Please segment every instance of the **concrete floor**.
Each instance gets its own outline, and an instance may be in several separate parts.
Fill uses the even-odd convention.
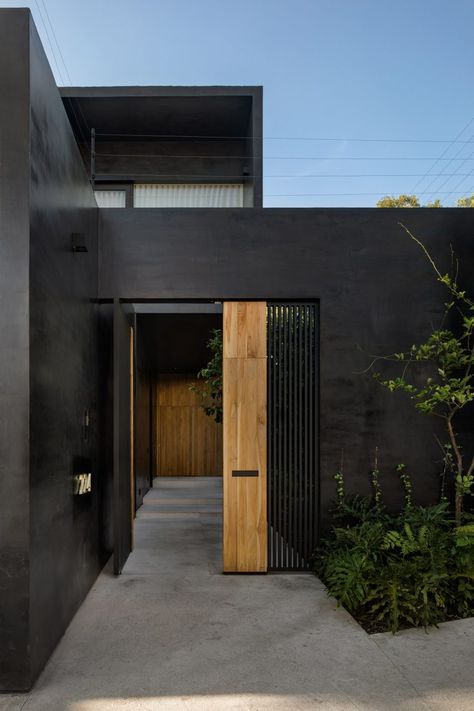
[[[0,711],[198,711],[411,711],[474,711],[474,620],[448,623],[429,633],[411,631],[397,635],[367,635],[347,614],[328,599],[319,581],[311,575],[225,576],[220,573],[221,539],[221,481],[213,479],[167,480],[147,495],[135,525],[135,548],[120,578],[114,578],[108,568],[102,573],[66,633],[33,691],[29,695],[0,697]]]

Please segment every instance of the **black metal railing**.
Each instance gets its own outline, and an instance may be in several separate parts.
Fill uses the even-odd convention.
[[[318,304],[313,302],[268,302],[267,319],[268,347],[268,474],[267,478],[268,524],[268,570],[307,570],[317,541],[319,489],[319,431],[318,408],[319,376],[319,315]]]

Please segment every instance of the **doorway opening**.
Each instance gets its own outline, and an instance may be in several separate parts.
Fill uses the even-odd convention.
[[[263,573],[269,570],[308,570],[318,533],[319,485],[319,314],[317,302],[285,302],[243,301],[133,304],[116,299],[114,303],[114,572],[119,575],[133,546],[133,518],[142,514],[145,496],[148,516],[158,518],[213,516],[219,525],[223,572],[235,573]],[[221,421],[200,397],[198,373],[209,364],[212,354],[207,346],[218,331],[221,335],[221,363],[220,367]]]
[[[130,465],[132,489],[132,517],[145,517],[159,524],[166,521],[199,521],[202,517],[222,528],[222,425],[213,414],[206,414],[205,408],[210,402],[199,393],[204,389],[205,378],[197,376],[208,364],[213,355],[208,343],[222,332],[222,305],[211,303],[135,303],[130,317],[133,346],[130,383],[131,417]]]

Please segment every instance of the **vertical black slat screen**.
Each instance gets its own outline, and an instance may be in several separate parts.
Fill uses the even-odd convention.
[[[268,347],[268,555],[270,570],[308,570],[312,554],[317,543],[319,481],[318,460],[318,409],[319,355],[318,308],[317,303],[269,302],[267,327]]]

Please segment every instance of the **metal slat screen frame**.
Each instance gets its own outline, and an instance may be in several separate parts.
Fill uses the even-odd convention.
[[[319,499],[319,304],[315,302],[268,302],[267,310],[268,364],[268,463],[267,486],[268,516],[268,570],[302,571],[308,570],[318,537]]]

